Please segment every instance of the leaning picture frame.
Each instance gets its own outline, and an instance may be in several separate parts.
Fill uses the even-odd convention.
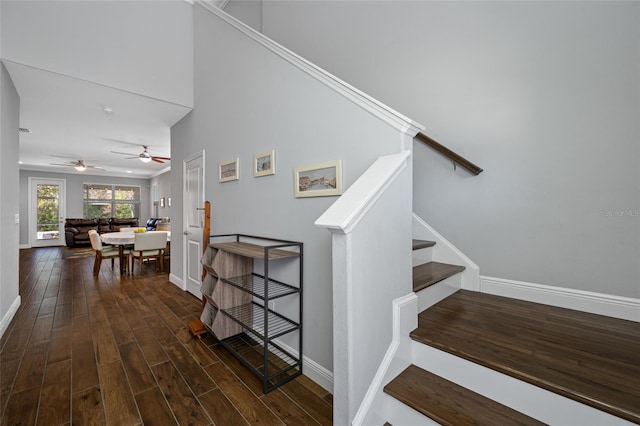
[[[295,197],[309,197],[336,196],[342,194],[342,160],[336,160],[308,166],[298,167],[295,169],[294,176]]]
[[[219,182],[226,182],[240,179],[239,178],[239,158],[235,158],[237,159],[221,162],[219,164]]]
[[[253,169],[253,173],[254,177],[260,177],[275,174],[275,149],[254,155]]]

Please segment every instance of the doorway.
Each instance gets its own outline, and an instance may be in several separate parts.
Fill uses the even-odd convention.
[[[29,210],[29,240],[31,247],[41,247],[65,245],[64,225],[66,200],[66,181],[62,179],[29,178],[30,197]]]

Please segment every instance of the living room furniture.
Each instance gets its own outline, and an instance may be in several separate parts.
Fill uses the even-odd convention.
[[[157,225],[163,220],[160,218],[149,218],[146,223],[146,230],[149,231],[153,231],[157,230]]]
[[[200,288],[205,300],[200,319],[207,329],[242,363],[261,379],[265,394],[302,374],[302,269],[303,243],[237,234],[211,236],[201,262],[207,273]],[[261,270],[261,275],[254,270],[254,265],[257,270]]]
[[[134,247],[130,254],[132,260],[131,269],[132,275],[135,269],[135,260],[138,259],[140,263],[138,269],[140,275],[144,259],[155,259],[157,266],[161,272],[164,271],[163,262],[163,254],[167,244],[167,232],[156,231],[154,232],[134,233]]]
[[[110,246],[103,246],[97,231],[92,229],[88,231],[88,233],[92,247],[95,251],[95,258],[93,271],[93,275],[97,276],[99,273],[101,265],[103,259],[111,259],[112,269],[114,268],[114,259],[118,256],[120,263],[120,271],[122,275],[125,270],[127,264],[123,265],[123,252],[118,247]]]
[[[103,243],[115,246],[117,246],[121,253],[120,255],[121,269],[121,273],[123,273],[124,259],[124,254],[128,246],[132,246],[134,244],[136,232],[135,234],[132,230],[122,230],[124,231],[109,233],[101,234],[100,238]],[[171,238],[171,232],[165,232],[167,236],[167,241],[169,242]],[[155,232],[153,231],[148,231],[147,233]]]
[[[82,246],[91,244],[88,232],[90,230],[95,230],[100,234],[111,232],[117,232],[121,226],[138,226],[138,218],[67,218],[65,221],[65,242],[68,247]]]

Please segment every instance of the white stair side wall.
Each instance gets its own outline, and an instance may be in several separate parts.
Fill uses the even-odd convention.
[[[314,224],[328,228],[332,233],[333,293],[333,324],[334,424],[341,425],[351,424],[359,410],[393,339],[392,301],[411,292],[411,219],[412,198],[411,193],[412,179],[411,154],[409,150],[401,153],[380,157],[329,208]]]
[[[480,276],[479,267],[470,259],[461,252],[417,215],[413,213],[413,219],[412,223],[413,229],[413,238],[416,239],[435,241],[436,245],[433,248],[433,261],[465,266],[467,268],[461,274],[461,287],[468,290],[479,291],[480,285]]]
[[[412,350],[413,364],[464,387],[548,424],[553,425],[609,426],[632,425],[627,421],[573,400],[511,377],[429,346],[413,341]]]

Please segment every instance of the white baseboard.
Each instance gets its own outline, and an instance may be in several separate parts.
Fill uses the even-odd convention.
[[[8,327],[14,316],[20,306],[21,302],[21,297],[18,295],[14,300],[9,309],[0,322],[0,337],[4,336],[4,333]]]
[[[302,362],[303,360],[303,374],[319,385],[328,392],[333,393],[333,373],[327,369],[306,356],[303,355]],[[299,352],[295,349],[279,340],[277,339],[273,342],[276,343],[285,350],[294,356],[298,357]]]
[[[30,249],[31,247],[31,245],[29,244],[20,244],[19,247],[19,249]]]
[[[182,279],[175,275],[170,273],[169,276],[169,281],[178,287],[183,290],[186,290],[186,288]]]
[[[640,299],[630,298],[572,289],[491,277],[480,276],[480,292],[513,298],[596,314],[632,321],[640,322]]]

